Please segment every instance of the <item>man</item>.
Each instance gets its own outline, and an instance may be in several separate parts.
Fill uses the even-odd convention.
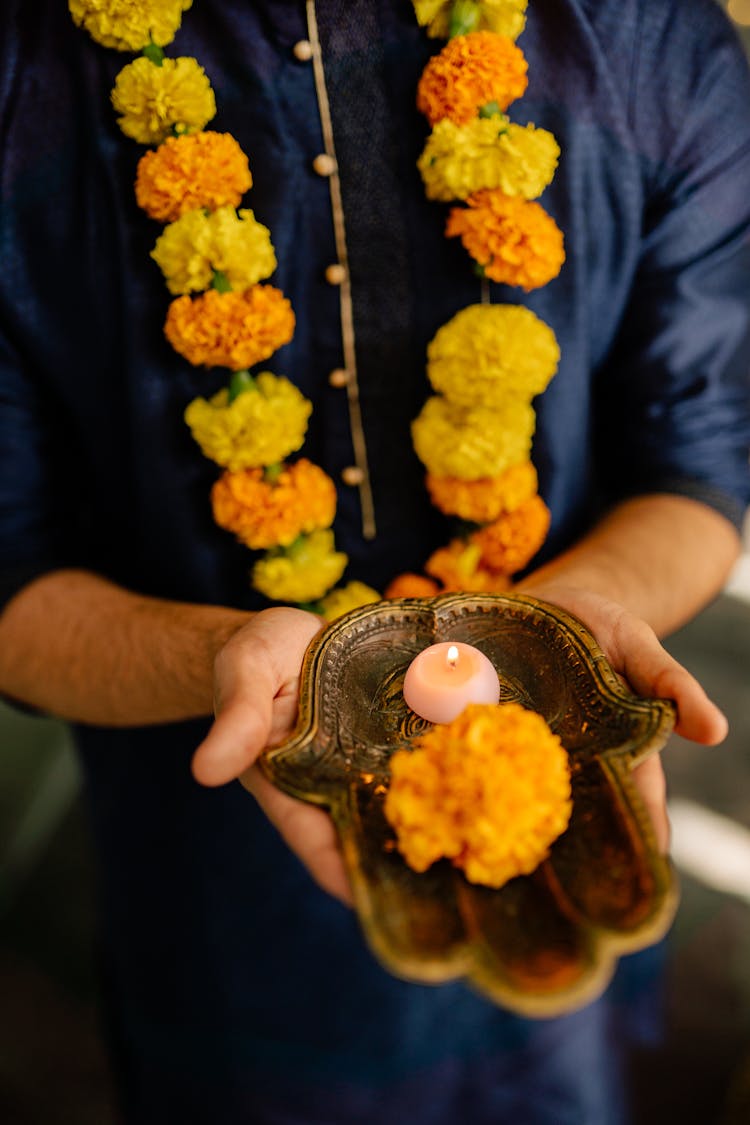
[[[605,1122],[621,1120],[622,1089],[609,1050],[612,1019],[604,1002],[564,1020],[528,1025],[455,985],[431,990],[395,981],[373,964],[351,916],[346,878],[329,819],[272,788],[252,766],[263,747],[281,739],[293,720],[300,660],[320,622],[299,609],[263,607],[247,587],[248,554],[212,525],[207,509],[213,466],[200,458],[180,420],[187,401],[220,385],[215,374],[190,370],[160,339],[166,297],[147,255],[158,232],[134,207],[131,182],[138,151],[116,131],[106,97],[122,60],[87,40],[56,3],[31,13],[15,2],[2,14],[4,156],[2,324],[4,571],[8,602],[0,622],[0,685],[7,695],[76,723],[100,856],[105,973],[111,1028],[129,1122],[307,1122]],[[517,586],[580,616],[636,692],[675,699],[680,734],[711,745],[724,737],[726,722],[691,676],[666,654],[656,638],[684,622],[719,591],[739,551],[737,528],[748,499],[748,272],[750,261],[750,85],[738,45],[713,1],[533,0],[521,45],[529,61],[530,88],[512,115],[553,130],[564,154],[544,203],[565,231],[568,260],[559,279],[524,301],[556,329],[563,353],[559,373],[540,401],[534,457],[554,524],[539,566]],[[336,532],[354,575],[382,588],[397,571],[418,568],[447,530],[426,499],[408,428],[426,395],[423,349],[439,325],[480,294],[461,250],[441,237],[445,210],[426,202],[414,167],[426,130],[413,105],[418,75],[433,50],[405,1],[318,2],[317,15],[342,188],[357,345],[358,379],[379,535],[362,537],[357,493],[342,486]],[[249,155],[254,181],[249,203],[271,230],[280,264],[275,280],[298,314],[295,339],[270,365],[291,377],[316,405],[305,452],[335,474],[353,460],[347,403],[327,374],[342,365],[339,295],[324,273],[336,255],[327,181],[312,168],[323,142],[312,68],[296,46],[311,36],[302,6],[264,0],[251,6],[206,0],[187,13],[173,53],[196,56],[210,74],[220,109],[214,126],[231,132]],[[652,761],[640,782],[664,836],[662,776]],[[267,824],[271,821],[327,894],[321,893]],[[242,774],[266,816],[230,782]],[[498,286],[493,300],[519,300]]]

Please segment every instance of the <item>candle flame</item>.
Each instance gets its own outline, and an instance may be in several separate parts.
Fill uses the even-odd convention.
[[[450,645],[447,651],[447,662],[450,668],[455,668],[458,662],[459,656],[459,651],[456,645]]]

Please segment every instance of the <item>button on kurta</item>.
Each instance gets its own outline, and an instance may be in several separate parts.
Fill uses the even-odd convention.
[[[293,54],[298,61],[308,61],[312,58],[313,52],[311,43],[307,40],[304,39],[297,42],[293,48]]]
[[[348,466],[342,470],[341,477],[344,484],[354,487],[361,484],[364,479],[364,473],[362,469],[356,466]]]
[[[328,377],[328,381],[330,386],[337,389],[345,387],[350,381],[350,374],[345,368],[336,368],[331,371]]]
[[[314,170],[319,176],[328,177],[332,175],[336,170],[336,162],[334,158],[326,153],[320,153],[313,161],[312,165]]]
[[[325,271],[325,277],[327,282],[331,285],[337,286],[342,284],[347,276],[345,267],[339,263],[335,263],[328,266]]]

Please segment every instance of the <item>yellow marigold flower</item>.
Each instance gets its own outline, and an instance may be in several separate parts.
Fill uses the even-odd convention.
[[[401,598],[415,598],[432,597],[438,594],[440,590],[439,584],[431,579],[418,574],[407,572],[395,577],[389,584],[384,593],[384,598],[388,599]]]
[[[512,575],[523,568],[533,558],[544,542],[550,526],[550,513],[540,496],[535,494],[512,512],[505,513],[494,522],[471,535],[471,542],[480,549],[482,564],[492,570],[507,575]]]
[[[512,512],[537,492],[537,472],[531,461],[526,460],[510,467],[498,476],[468,481],[448,476],[439,477],[428,473],[426,480],[426,485],[433,504],[442,512],[480,525],[495,520],[504,512]]]
[[[377,591],[362,582],[352,581],[342,588],[334,589],[323,598],[320,604],[320,610],[327,621],[331,622],[342,616],[351,610],[363,605],[379,602],[382,598]]]
[[[488,30],[515,40],[524,29],[527,0],[482,0],[477,6],[477,22],[474,30]],[[447,38],[449,34],[451,12],[455,0],[414,0],[414,6],[418,23],[427,27],[428,36],[435,38]]]
[[[193,436],[207,458],[232,471],[279,463],[303,444],[312,405],[287,378],[262,371],[254,380],[257,389],[244,391],[230,403],[227,389],[221,390],[209,400],[197,398],[188,405],[184,416]]]
[[[347,555],[335,551],[333,531],[328,530],[318,530],[299,540],[288,549],[273,550],[256,562],[252,569],[251,576],[253,587],[271,600],[298,604],[316,601],[324,596],[329,589],[339,581],[348,562]]]
[[[536,416],[531,406],[521,398],[509,398],[496,408],[456,406],[441,396],[431,396],[426,402],[419,416],[412,424],[412,434],[415,451],[429,472],[437,476],[453,476],[465,480],[498,475],[514,464],[529,457]]]
[[[501,115],[486,118],[475,118],[464,125],[457,125],[447,118],[437,122],[418,161],[428,198],[446,202],[455,199],[466,199],[479,189],[499,189],[505,194],[531,199],[541,195],[553,178],[561,151],[552,133],[532,124],[522,126],[509,122]]]
[[[177,297],[170,305],[165,324],[165,335],[176,351],[194,365],[227,367],[238,371],[262,361],[291,340],[294,332],[295,319],[290,303],[279,290],[271,286],[256,285],[245,292],[220,293],[212,289],[193,299],[188,296]]]
[[[162,222],[171,222],[189,211],[202,208],[213,210],[225,205],[237,208],[243,195],[253,184],[246,155],[232,135],[208,131],[201,132],[168,138],[156,149],[146,152],[139,161],[135,189],[137,203],[152,218]]]
[[[511,585],[505,576],[490,570],[481,561],[481,550],[477,545],[461,539],[455,539],[449,545],[434,552],[426,562],[425,569],[431,576],[439,580],[446,591],[482,593],[504,593]]]
[[[467,306],[440,328],[428,346],[427,375],[433,387],[453,403],[464,405],[501,406],[511,396],[529,400],[544,391],[557,369],[560,353],[555,335],[551,328],[529,309],[516,305],[484,305]]]
[[[478,31],[451,39],[439,54],[430,59],[420,79],[417,92],[417,106],[428,118],[432,125],[446,117],[459,124],[472,120],[482,106],[494,103],[502,110],[524,93],[527,85],[527,64],[523,54],[510,38],[487,31]]]
[[[334,519],[336,507],[336,491],[333,481],[322,469],[304,458],[284,468],[273,481],[265,480],[262,467],[224,473],[214,484],[211,495],[214,518],[218,525],[235,534],[238,540],[254,550],[291,545],[299,535],[330,526]]]
[[[390,759],[390,786],[385,802],[385,816],[396,832],[398,847],[410,867],[421,873],[443,856],[462,869],[470,882],[499,888],[513,877],[532,873],[547,856],[552,843],[567,829],[572,810],[569,758],[560,741],[541,716],[512,702],[499,705],[470,704],[454,722],[433,726],[414,742],[413,750],[398,750]]]
[[[69,9],[75,23],[83,28],[98,42],[104,46],[123,51],[139,51],[151,41],[162,47],[171,42],[180,26],[182,13],[191,6],[192,0],[69,0]]]
[[[446,228],[446,237],[459,236],[464,247],[483,268],[486,276],[497,282],[520,287],[527,291],[543,286],[558,275],[565,259],[562,233],[552,217],[538,204],[492,190],[482,190],[468,197],[468,208],[454,208],[450,212]]]
[[[201,129],[215,116],[216,108],[214,94],[204,70],[193,57],[165,58],[159,67],[143,56],[129,64],[118,74],[111,97],[114,109],[119,114],[118,123],[123,133],[142,144],[159,143],[175,130],[181,133],[191,133]]]
[[[211,284],[214,271],[222,271],[232,288],[247,289],[274,272],[277,263],[268,228],[256,220],[252,210],[243,209],[238,212],[231,206],[224,206],[207,215],[202,209],[188,212],[167,226],[157,241],[151,256],[163,271],[170,293],[179,294],[207,289]]]

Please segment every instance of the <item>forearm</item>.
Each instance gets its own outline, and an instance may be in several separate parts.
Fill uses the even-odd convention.
[[[0,618],[0,693],[68,720],[112,726],[130,726],[186,719],[212,713],[214,658],[227,641],[253,615],[233,609],[160,600],[131,593],[89,572],[56,571],[29,584],[8,604]]]
[[[578,544],[524,579],[515,589],[555,601],[555,593],[565,587],[601,595],[648,622],[657,634],[664,636],[685,623],[720,592],[740,551],[740,539],[732,525],[713,509],[682,496],[657,494],[628,500],[617,507]]]

